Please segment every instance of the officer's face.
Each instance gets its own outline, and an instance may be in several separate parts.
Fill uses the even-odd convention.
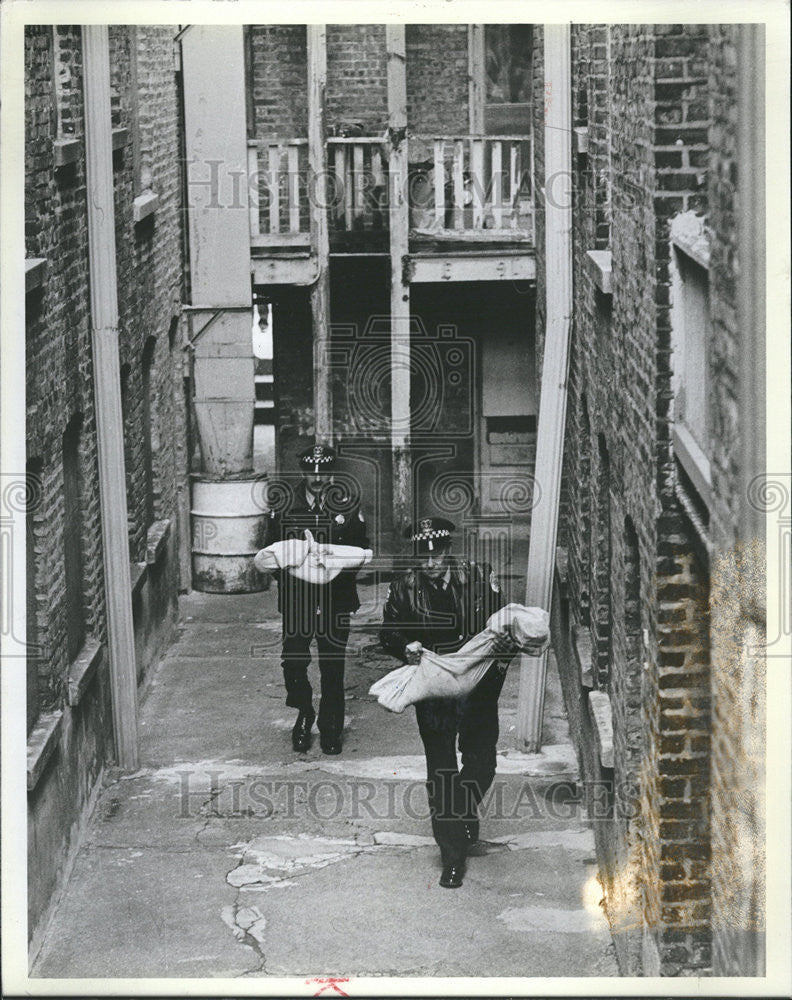
[[[438,578],[446,571],[450,546],[446,546],[442,547],[435,545],[434,549],[430,551],[419,552],[419,558],[423,572],[432,578]]]
[[[303,475],[304,482],[308,489],[315,495],[321,494],[332,482],[332,474],[328,472],[316,472],[310,471]]]

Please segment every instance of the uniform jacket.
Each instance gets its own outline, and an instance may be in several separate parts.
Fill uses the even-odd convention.
[[[309,504],[305,489],[300,484],[289,508],[281,513],[272,512],[269,517],[266,545],[289,539],[303,539],[305,528],[309,529],[319,544],[339,544],[369,548],[369,543],[365,521],[358,505],[331,485],[326,493],[323,504]],[[360,606],[356,584],[356,570],[344,570],[327,585],[319,585],[296,579],[283,570],[277,573],[279,611],[302,609],[309,615],[315,615],[318,608],[336,614],[354,613]]]
[[[449,557],[450,575],[446,594],[439,594],[435,584],[421,570],[410,570],[393,581],[384,606],[380,640],[386,650],[404,660],[406,644],[419,640],[424,647],[439,653],[453,652],[485,627],[487,619],[507,602],[491,567]]]

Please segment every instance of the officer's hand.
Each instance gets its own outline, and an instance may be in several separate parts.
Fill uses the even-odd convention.
[[[493,642],[492,653],[495,656],[511,657],[516,651],[517,647],[508,633],[502,635],[498,635]]]
[[[406,645],[405,650],[406,663],[409,665],[416,665],[420,663],[423,650],[422,644],[417,640]]]

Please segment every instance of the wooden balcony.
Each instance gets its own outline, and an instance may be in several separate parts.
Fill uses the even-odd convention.
[[[445,136],[409,136],[407,175],[402,182],[409,219],[410,252],[419,259],[456,253],[519,256],[533,252],[534,208],[532,181],[532,140],[526,135],[487,136],[449,135]],[[310,249],[308,139],[250,140],[248,144],[251,244],[254,260],[262,260],[262,271],[272,283],[283,270],[277,262],[302,262],[297,269],[310,273]],[[388,161],[388,143],[381,137],[332,137],[327,140],[326,204],[331,254],[389,252],[389,191],[392,185]],[[526,275],[510,266],[492,276],[514,279]]]

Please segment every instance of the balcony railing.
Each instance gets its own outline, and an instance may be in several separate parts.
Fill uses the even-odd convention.
[[[453,136],[410,137],[420,162],[411,162],[404,183],[410,214],[410,226],[413,236],[453,239],[529,241],[533,239],[532,143],[530,137],[511,135],[485,137]],[[310,236],[307,139],[249,141],[250,221],[252,245],[264,247],[306,244]],[[388,227],[388,177],[387,146],[381,137],[332,137],[328,139],[326,203],[331,234],[386,231]]]

